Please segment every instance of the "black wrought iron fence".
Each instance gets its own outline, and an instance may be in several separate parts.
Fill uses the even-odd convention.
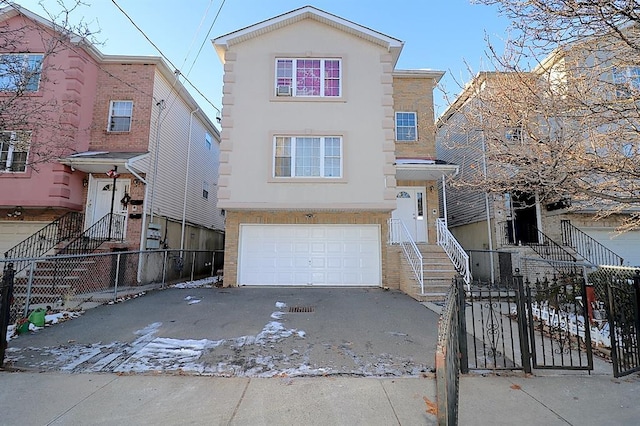
[[[640,269],[611,266],[602,266],[588,274],[588,281],[591,285],[593,290],[589,297],[589,316],[593,325],[593,330],[604,347],[609,349],[615,377],[619,377],[640,371]]]
[[[438,340],[435,359],[436,369],[437,409],[438,425],[456,425],[458,418],[459,384],[459,377],[461,370],[460,356],[466,353],[466,334],[464,321],[461,317],[461,308],[464,304],[464,282],[461,277],[453,281],[446,298],[445,304],[441,312],[438,329]]]
[[[475,370],[523,370],[527,372],[531,372],[529,361],[530,353],[526,331],[525,308],[522,275],[516,275],[499,282],[483,281],[474,281],[465,297],[465,310],[460,314],[464,315],[467,332],[468,368]]]

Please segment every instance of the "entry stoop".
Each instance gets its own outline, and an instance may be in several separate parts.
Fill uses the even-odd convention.
[[[424,292],[421,292],[421,288],[414,279],[412,285],[413,292],[412,297],[420,301],[444,301],[453,279],[458,274],[445,251],[439,245],[421,244],[417,245],[423,257]]]

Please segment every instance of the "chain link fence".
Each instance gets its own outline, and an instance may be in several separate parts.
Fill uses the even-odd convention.
[[[5,270],[9,263],[21,262],[27,266],[15,275],[13,286],[13,299],[10,310],[10,322],[15,321],[19,318],[25,318],[32,309],[41,308],[52,310],[77,309],[88,303],[99,304],[105,303],[152,288],[160,288],[175,282],[200,279],[217,275],[223,264],[223,251],[164,250],[152,251],[121,251],[76,255],[63,255],[34,258],[6,259],[0,260],[0,270]]]

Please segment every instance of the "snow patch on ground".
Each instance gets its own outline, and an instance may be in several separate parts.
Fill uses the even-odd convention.
[[[204,279],[179,283],[172,285],[171,287],[179,289],[183,289],[206,288],[213,288],[218,282],[218,276],[214,277],[209,277]]]

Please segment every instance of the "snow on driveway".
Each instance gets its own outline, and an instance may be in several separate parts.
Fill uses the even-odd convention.
[[[429,371],[430,367],[410,359],[388,354],[356,353],[350,343],[336,344],[309,342],[305,330],[285,327],[287,303],[278,301],[272,314],[265,318],[264,326],[257,334],[240,336],[217,340],[199,339],[177,339],[170,336],[158,336],[163,323],[155,322],[135,332],[137,338],[132,342],[122,342],[79,344],[71,341],[67,344],[54,347],[11,347],[7,349],[5,363],[40,371],[61,371],[73,373],[102,372],[125,374],[156,373],[209,375],[227,377],[254,377],[340,375],[379,376],[395,377],[417,376]],[[211,285],[210,279],[199,282],[181,283],[179,288],[188,289]],[[186,304],[198,303],[198,298],[181,296]]]

